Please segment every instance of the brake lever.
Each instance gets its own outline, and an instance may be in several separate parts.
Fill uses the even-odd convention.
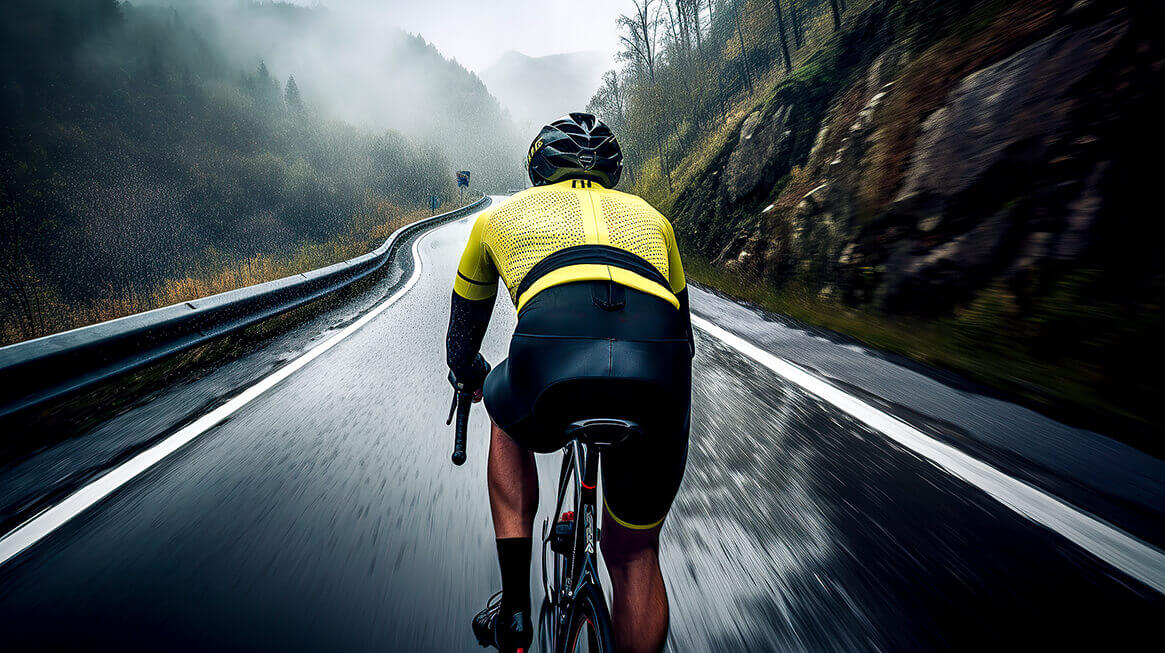
[[[447,426],[451,424],[457,409],[458,397],[459,391],[455,388],[454,388],[452,401],[448,417],[446,423]]]

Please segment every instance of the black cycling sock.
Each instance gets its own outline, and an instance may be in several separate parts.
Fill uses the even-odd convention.
[[[502,583],[501,615],[510,615],[516,612],[529,612],[530,608],[529,580],[532,545],[532,538],[508,538],[496,540]]]

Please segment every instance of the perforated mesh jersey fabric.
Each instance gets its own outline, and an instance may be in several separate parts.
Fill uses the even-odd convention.
[[[558,250],[587,243],[581,197],[578,193],[565,190],[548,190],[524,193],[503,204],[492,213],[482,235],[482,239],[499,273],[513,296],[525,275],[542,259]]]
[[[665,218],[646,202],[638,197],[603,188],[597,183],[569,181],[527,189],[483,214],[475,225],[461,262],[455,290],[464,298],[473,300],[493,297],[496,280],[500,275],[516,306],[521,302],[516,292],[536,264],[557,251],[584,245],[607,245],[627,251],[647,261],[670,281],[670,289],[641,276],[603,264],[583,264],[554,269],[523,294],[532,295],[550,285],[601,278],[637,287],[675,304],[675,296],[683,287],[682,270],[670,225]]]
[[[602,214],[607,226],[609,245],[628,251],[646,260],[659,270],[666,279],[669,275],[668,254],[668,241],[662,216],[646,202],[634,196],[603,194],[601,198]]]

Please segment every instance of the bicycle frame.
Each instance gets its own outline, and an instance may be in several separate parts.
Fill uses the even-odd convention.
[[[600,651],[614,651],[614,641],[606,599],[599,581],[599,453],[604,447],[615,446],[641,430],[633,421],[614,418],[593,418],[575,421],[565,428],[570,439],[564,448],[563,465],[558,477],[558,500],[555,504],[555,525],[549,529],[550,519],[544,521],[542,529],[542,586],[546,595],[540,618],[544,651],[559,651],[569,635],[572,649],[586,626],[589,646],[595,646]],[[465,463],[465,436],[471,395],[450,374],[454,390],[449,422],[457,416],[457,432],[454,436],[453,464]],[[545,551],[550,546],[553,563],[553,583],[549,577]],[[562,511],[570,500],[574,509],[567,514]]]
[[[574,647],[586,624],[590,644],[602,651],[614,651],[611,619],[602,589],[597,561],[599,541],[598,477],[599,451],[608,446],[615,446],[641,430],[634,422],[616,418],[593,418],[569,423],[565,432],[570,439],[565,447],[554,514],[554,527],[548,528],[550,520],[543,522],[542,579],[546,598],[542,606],[540,618],[544,650],[559,651],[568,634],[575,639],[568,645]],[[459,465],[465,461],[465,440],[471,396],[450,374],[455,391],[448,423],[457,418],[453,463]],[[553,584],[548,576],[547,551],[549,546],[553,560]],[[562,512],[569,499],[575,509],[568,514]]]
[[[543,524],[543,585],[547,601],[543,608],[543,634],[553,632],[555,643],[565,638],[566,621],[572,601],[586,585],[600,586],[597,559],[599,532],[597,521],[599,517],[597,484],[599,456],[597,452],[577,440],[571,440],[566,447],[560,475],[559,486],[554,515],[555,523],[566,507],[568,499],[573,499],[575,525],[569,554],[565,556],[550,549],[555,526],[547,527],[549,520]],[[553,557],[553,585],[548,577],[547,552]],[[551,614],[545,614],[548,606]]]

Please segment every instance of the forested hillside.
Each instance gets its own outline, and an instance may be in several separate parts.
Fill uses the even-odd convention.
[[[996,0],[638,0],[621,22],[624,67],[610,73],[590,106],[614,124],[629,155],[631,184],[673,219],[698,279],[771,308],[964,373],[1027,398],[1042,407],[1109,431],[1127,430],[1154,439],[1162,418],[1155,405],[1163,384],[1146,360],[1160,358],[1165,262],[1156,193],[1165,49],[1157,33],[1163,17],[1161,3],[1042,0],[1010,3]]]
[[[0,192],[0,343],[23,339],[332,262],[354,255],[423,206],[430,191],[452,200],[454,165],[433,134],[416,135],[342,122],[326,109],[325,93],[291,68],[274,68],[256,47],[258,35],[245,45],[228,45],[243,16],[311,25],[326,12],[287,5],[230,3],[233,19],[197,3],[161,7],[102,0],[14,0],[0,7]],[[398,34],[402,47],[414,49],[413,72],[482,88],[480,82],[417,38]],[[474,109],[462,96],[449,99],[442,115]],[[481,120],[501,119],[499,110]]]
[[[441,150],[456,168],[472,170],[475,183],[491,188],[510,188],[526,179],[524,170],[517,164],[532,135],[519,131],[481,80],[458,63],[445,58],[423,35],[409,34],[392,24],[392,10],[358,11],[349,3],[317,3],[311,6],[269,2],[240,2],[236,0],[199,0],[188,10],[200,32],[210,35],[212,49],[241,64],[263,60],[272,71],[295,75],[305,101],[326,115],[376,131],[391,129],[406,135],[415,142],[429,144]],[[503,154],[507,165],[497,164]]]

